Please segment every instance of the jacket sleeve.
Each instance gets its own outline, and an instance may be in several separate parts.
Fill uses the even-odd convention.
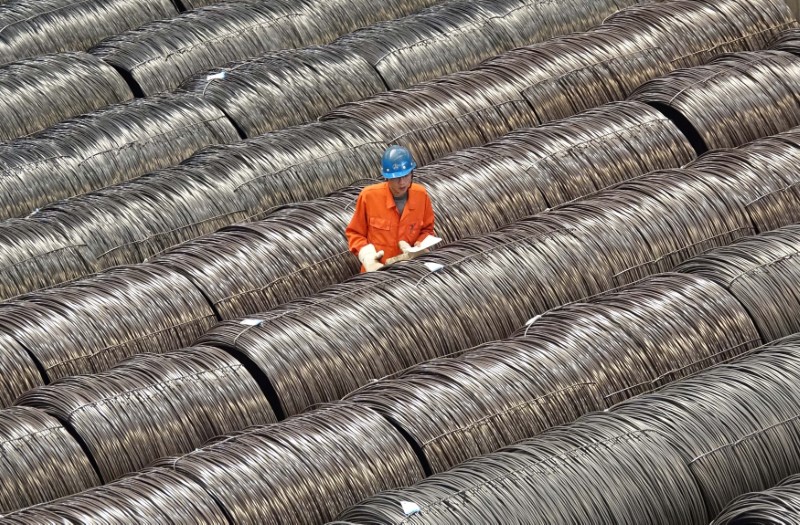
[[[357,256],[360,250],[369,243],[367,239],[368,223],[366,205],[363,190],[359,195],[356,204],[355,211],[345,231],[348,242],[349,249],[353,254]]]
[[[417,243],[420,242],[430,235],[434,235],[434,225],[435,219],[432,204],[430,198],[426,191],[425,196],[425,203],[423,215],[423,221]]]

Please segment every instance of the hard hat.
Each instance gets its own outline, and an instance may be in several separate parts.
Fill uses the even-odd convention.
[[[403,177],[411,173],[417,167],[409,150],[401,146],[393,145],[385,150],[382,159],[382,174],[385,179],[391,179]]]

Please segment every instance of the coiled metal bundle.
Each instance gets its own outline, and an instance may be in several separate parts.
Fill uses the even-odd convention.
[[[800,525],[800,475],[794,475],[785,479],[778,485],[765,491],[746,494],[729,503],[726,507],[714,520],[711,525]]]
[[[97,269],[92,255],[82,241],[74,242],[53,229],[32,220],[13,219],[0,222],[0,297],[7,298],[23,294],[31,290],[41,289],[94,273]]]
[[[251,316],[262,324],[244,327],[238,322],[223,322],[202,337],[202,342],[231,349],[254,362],[270,381],[283,411],[292,415],[315,403],[337,399],[371,380],[391,374],[411,365],[509,335],[531,315],[629,283],[653,273],[666,271],[693,255],[751,233],[748,217],[727,195],[704,186],[700,174],[679,170],[650,174],[589,199],[518,223],[486,236],[459,241],[437,251],[428,258],[384,272],[371,273],[303,301],[286,304],[282,310]],[[432,274],[422,262],[442,263],[445,269]],[[374,321],[374,312],[387,312],[380,322]],[[399,310],[398,305],[414,305]],[[336,381],[320,381],[331,376]]]
[[[105,485],[90,489],[73,496],[20,510],[0,517],[0,523],[10,525],[15,524],[60,525],[66,523],[87,523],[100,522],[112,525],[126,525],[132,523],[165,524],[170,523],[190,523],[200,525],[228,525],[229,521],[214,500],[194,481],[164,469],[150,469]]]
[[[796,55],[800,55],[800,29],[796,28],[792,29],[788,29],[776,37],[770,44],[769,48],[781,51],[790,52]]]
[[[139,265],[135,267],[118,268],[75,283],[68,287],[44,291],[0,305],[0,328],[27,349],[39,363],[48,382],[64,376],[102,371],[132,354],[158,352],[185,346],[213,325],[216,318],[200,292],[184,277],[167,269],[153,265]]]
[[[256,382],[239,362],[219,349],[196,347],[161,355],[138,355],[101,374],[67,378],[28,392],[17,400],[17,404],[38,408],[57,418],[79,438],[96,465],[102,480],[107,482],[139,469],[161,457],[189,452],[211,438],[251,426],[271,423],[276,421],[267,401]]]
[[[97,485],[99,480],[88,459],[78,443],[56,419],[39,410],[23,407],[15,407],[0,410],[0,446],[3,458],[0,467],[3,482],[0,486],[0,512],[11,511],[71,494]]]
[[[468,2],[460,1],[444,3],[407,17],[382,23],[344,36],[335,42],[358,53],[371,63],[391,89],[405,88],[417,83],[461,70],[470,69],[486,59],[517,46],[527,45],[563,34],[586,30],[602,22],[603,18],[633,2],[618,0],[582,1],[505,0],[501,2]]]
[[[154,20],[169,18],[177,15],[177,10],[170,0],[91,0],[77,2],[73,0],[20,0],[0,6],[0,64],[51,53],[71,51],[84,51],[105,38]]]
[[[745,492],[766,487],[800,468],[797,440],[799,420],[797,383],[800,360],[800,346],[796,339],[767,347],[735,364],[715,367],[694,377],[678,381],[653,394],[644,395],[619,404],[609,412],[583,417],[573,424],[553,430],[490,455],[467,462],[446,473],[429,478],[413,487],[384,493],[368,499],[342,513],[338,518],[350,522],[422,524],[475,523],[636,523],[671,524],[708,523],[726,502]],[[405,513],[400,501],[414,502],[421,511]]]
[[[0,140],[8,140],[24,136],[46,128],[65,119],[110,105],[131,99],[133,95],[123,79],[108,65],[87,53],[64,53],[55,55],[46,55],[0,66]]]
[[[257,427],[238,433],[178,458],[160,461],[158,465],[173,469],[179,475],[194,480],[217,501],[231,521],[237,523],[325,523],[346,507],[379,490],[407,485],[421,480],[423,472],[411,448],[399,432],[374,411],[363,407],[338,405],[325,408],[269,426]]]
[[[259,56],[270,51],[324,43],[365,24],[401,15],[432,4],[436,0],[382,0],[378,3],[365,0],[338,0],[332,1],[294,0],[290,2],[271,0],[267,2],[224,2],[186,12],[168,21],[157,21],[107,39],[89,51],[122,71],[139,92],[146,95],[175,89],[187,79],[198,73],[234,61]]]
[[[231,64],[225,67],[222,72],[211,75],[201,74],[184,84],[183,88],[219,107],[237,126],[245,136],[252,137],[274,130],[308,122],[346,102],[362,99],[387,89],[380,76],[361,56],[344,48],[329,46],[315,47],[271,53],[256,59]]]
[[[576,304],[550,311],[529,324],[512,338],[479,346],[454,359],[435,360],[412,368],[396,379],[373,382],[345,399],[349,402],[369,406],[380,412],[412,439],[430,471],[439,473],[474,456],[485,454],[537,434],[550,427],[569,422],[586,413],[605,409],[620,401],[685,376],[758,346],[762,342],[746,310],[719,286],[708,280],[672,274],[649,278],[618,293],[601,297],[586,304]]]
[[[795,284],[800,276],[800,227],[792,225],[745,240],[725,248],[718,248],[683,264],[677,270],[700,275],[715,281],[724,287],[746,307],[766,342],[800,332],[800,301],[795,292]]]
[[[800,101],[794,88],[800,76],[800,58],[789,53],[777,51],[759,51],[720,56],[707,65],[674,72],[664,77],[650,81],[641,86],[631,95],[631,99],[646,102],[661,110],[676,121],[693,141],[698,151],[736,146],[757,138],[783,131],[800,124]]]
[[[18,139],[0,147],[0,217],[4,218],[27,215],[45,204],[131,179],[154,170],[177,164],[205,146],[236,141],[240,138],[234,127],[221,111],[200,99],[188,96],[152,97],[114,106],[58,124],[38,134],[33,139]]]
[[[590,193],[619,181],[659,168],[676,167],[690,160],[692,152],[688,142],[668,120],[645,104],[625,102],[610,105],[552,125],[517,131],[489,145],[453,154],[417,170],[416,181],[425,185],[435,204],[437,219],[437,234],[450,241],[469,235],[487,233],[524,216]],[[355,274],[359,266],[348,250],[342,232],[352,214],[354,200],[362,185],[354,185],[346,192],[277,210],[265,220],[224,230],[174,248],[152,261],[156,264],[164,264],[189,276],[212,302],[221,318],[227,319],[266,310],[293,299],[309,295]]]
[[[0,332],[0,375],[2,375],[2,388],[0,388],[0,407],[10,406],[19,395],[31,389],[44,383],[44,379],[31,355],[15,339],[4,332]]]

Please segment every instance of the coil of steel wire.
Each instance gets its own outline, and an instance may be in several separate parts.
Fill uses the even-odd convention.
[[[19,398],[15,404],[38,408],[57,418],[79,438],[97,466],[101,479],[107,482],[139,469],[161,457],[189,452],[213,437],[252,426],[276,422],[275,417],[259,387],[244,367],[229,355],[217,349],[197,347],[162,355],[139,355],[101,374],[67,378],[31,391]]]
[[[466,236],[489,232],[532,213],[592,193],[605,186],[657,169],[680,166],[691,159],[692,151],[687,141],[667,119],[648,106],[638,103],[625,102],[612,104],[567,120],[538,128],[519,130],[485,146],[453,154],[417,170],[416,181],[425,185],[435,204],[437,219],[437,234],[452,242]],[[266,310],[285,302],[317,292],[325,285],[339,282],[359,271],[357,261],[349,252],[342,232],[351,217],[355,198],[362,185],[355,185],[345,192],[275,211],[265,220],[216,232],[172,249],[151,261],[156,264],[164,264],[189,276],[211,301],[221,318],[227,319]],[[303,250],[297,250],[298,238],[302,238]]]
[[[413,440],[429,472],[441,472],[472,457],[488,453],[537,434],[550,427],[565,424],[588,412],[603,410],[623,400],[685,376],[758,346],[762,342],[746,310],[722,288],[708,280],[670,274],[649,278],[618,293],[603,296],[586,304],[575,304],[548,312],[511,338],[479,346],[454,359],[434,360],[412,368],[396,379],[373,382],[345,399],[349,402],[369,406],[384,415]]]
[[[89,460],[78,443],[56,419],[39,410],[25,407],[14,407],[0,410],[0,444],[3,460],[0,464],[0,473],[4,482],[0,485],[0,514],[71,494],[98,485],[99,480]]]
[[[642,84],[630,98],[651,104],[675,120],[693,142],[698,151],[736,146],[755,139],[782,131],[800,124],[800,99],[795,88],[797,80],[800,76],[800,57],[782,51],[761,51],[724,55],[712,60],[708,65],[675,71],[664,77]]]
[[[775,38],[771,43],[769,47],[771,49],[782,51],[790,52],[796,55],[800,54],[800,45],[800,29],[796,28],[792,29],[787,29]]]
[[[229,521],[223,512],[208,494],[195,481],[163,469],[149,469],[114,482],[87,490],[76,495],[13,512],[0,517],[0,524],[23,524],[54,525],[68,523],[90,523],[99,522],[117,525],[136,523],[162,524],[171,523],[190,523],[200,525],[228,525]]]
[[[27,215],[45,204],[131,179],[161,168],[177,164],[205,146],[238,141],[238,133],[224,114],[212,105],[192,96],[151,97],[113,106],[75,119],[62,122],[38,134],[31,139],[20,139],[0,146],[0,184],[1,190],[0,215],[4,218]]]
[[[177,10],[170,0],[89,0],[77,2],[73,0],[20,0],[0,5],[0,62],[9,62],[51,53],[71,51],[85,51],[105,38],[136,27],[148,22],[177,16]]]
[[[757,353],[730,365],[718,366],[667,386],[657,393],[643,395],[617,405],[611,411],[583,417],[573,424],[553,430],[490,455],[469,461],[445,473],[436,475],[406,489],[389,491],[368,499],[342,513],[339,520],[362,523],[516,523],[636,523],[671,524],[708,523],[728,501],[746,492],[767,487],[800,468],[797,440],[799,422],[797,381],[800,377],[800,343],[796,338],[760,349]]]
[[[237,356],[252,360],[268,379],[284,412],[291,415],[312,404],[337,399],[373,379],[385,376],[419,362],[464,349],[486,341],[506,337],[531,316],[559,305],[597,294],[671,268],[691,256],[752,232],[747,215],[727,194],[736,190],[728,186],[723,192],[704,186],[701,173],[678,170],[652,173],[586,200],[520,222],[491,234],[454,243],[408,265],[364,276],[330,289],[310,299],[284,305],[282,309],[251,317],[261,321],[245,327],[238,321],[223,322],[198,341],[235,350]],[[441,263],[445,269],[432,273],[423,262]],[[373,322],[375,312],[386,312],[383,322]],[[335,382],[318,380],[335,376]],[[398,305],[414,306],[398,309]]]
[[[51,381],[64,376],[103,371],[123,359],[137,353],[152,353],[185,346],[213,325],[216,318],[202,294],[185,278],[173,271],[153,265],[139,265],[110,270],[64,288],[56,288],[4,303],[0,307],[0,328],[30,352],[39,364],[46,380]],[[13,371],[3,370],[3,375]]]
[[[230,64],[221,71],[210,75],[204,73],[185,83],[182,87],[220,108],[232,120],[246,137],[253,137],[271,131],[312,121],[321,115],[346,102],[362,99],[387,89],[380,76],[361,56],[342,48],[320,46],[270,53],[256,59]]]
[[[25,348],[10,336],[0,331],[0,367],[3,371],[4,383],[0,391],[0,406],[5,407],[10,406],[18,396],[27,391],[44,383],[44,378],[38,369],[37,364]]]
[[[725,288],[745,306],[757,325],[764,340],[771,341],[800,331],[800,301],[795,292],[795,284],[800,274],[800,227],[792,225],[726,247],[713,250],[678,267],[678,271],[701,275],[718,283]]]
[[[403,15],[433,4],[437,0],[337,0],[329,1],[307,0],[271,0],[267,2],[225,2],[192,10],[167,21],[157,21],[107,39],[89,51],[122,71],[140,94],[148,95],[172,90],[197,73],[234,61],[259,56],[267,52],[329,42],[341,35],[370,23]]]
[[[410,446],[396,430],[378,414],[367,408],[336,405],[268,426],[258,427],[231,436],[181,457],[160,461],[157,465],[173,469],[180,475],[196,480],[215,499],[234,523],[323,523],[348,506],[368,495],[386,488],[404,486],[423,479],[423,471]]]
[[[130,99],[134,97],[123,79],[108,65],[87,53],[64,53],[55,55],[47,55],[3,65],[0,72],[0,140],[8,140],[24,136],[39,131],[65,119]]]
[[[729,503],[726,507],[714,520],[711,525],[800,525],[800,475],[794,475],[785,479],[778,485],[764,491],[746,494]]]

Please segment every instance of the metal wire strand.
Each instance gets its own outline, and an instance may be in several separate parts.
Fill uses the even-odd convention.
[[[800,525],[800,476],[794,475],[787,478],[775,487],[759,492],[746,494],[729,503],[713,521],[711,525]]]
[[[125,358],[138,353],[160,352],[185,346],[213,325],[217,319],[203,296],[185,278],[174,272],[152,265],[140,265],[136,267],[118,268],[79,282],[67,288],[57,288],[2,304],[0,308],[0,327],[30,352],[39,364],[47,382],[66,376],[103,371]]]
[[[39,410],[23,407],[0,409],[0,445],[3,457],[0,467],[3,482],[0,486],[0,512],[4,513],[71,494],[98,485],[99,480],[89,460],[78,443],[56,419]]]
[[[51,53],[71,51],[85,51],[105,38],[155,20],[170,18],[178,14],[173,2],[166,0],[19,0],[0,5],[0,61],[9,62]]]
[[[56,525],[66,523],[91,523],[100,522],[112,525],[126,525],[132,523],[164,524],[189,523],[201,525],[228,525],[229,521],[221,509],[197,482],[165,469],[148,469],[109,484],[86,490],[76,495],[19,510],[0,517],[0,523],[11,525]]]
[[[423,473],[416,457],[405,439],[381,416],[367,408],[337,405],[329,407],[273,425],[253,428],[218,441],[181,457],[160,461],[159,466],[174,470],[177,475],[195,480],[218,502],[232,522],[245,524],[324,523],[348,506],[377,491],[408,485],[422,479]]]
[[[435,0],[332,0],[327,1],[301,0],[272,0],[268,2],[225,2],[188,11],[168,21],[157,21],[107,39],[89,51],[122,71],[140,93],[147,95],[176,89],[186,80],[196,74],[238,60],[259,56],[270,51],[326,43],[357,28],[382,20],[395,18],[433,4]]]
[[[649,278],[619,292],[545,313],[509,339],[483,344],[455,358],[430,361],[405,371],[397,378],[370,383],[345,399],[349,402],[369,406],[381,413],[412,438],[431,472],[442,472],[466,460],[531,437],[548,428],[567,423],[587,413],[607,409],[614,404],[736,356],[761,344],[761,340],[746,310],[722,288],[708,280],[672,274]]]
[[[38,408],[57,418],[80,438],[97,467],[104,483],[140,469],[158,458],[189,452],[213,437],[251,426],[276,422],[275,417],[258,385],[240,363],[221,350],[197,347],[162,355],[141,355],[125,361],[105,373],[67,378],[31,391],[20,397],[15,404]]]
[[[108,65],[87,53],[64,53],[55,55],[46,55],[0,66],[0,140],[8,140],[25,136],[44,129],[63,120],[116,103],[130,100],[133,96],[125,81]]]
[[[16,140],[0,146],[0,218],[24,216],[49,203],[122,182],[168,166],[177,164],[205,146],[238,141],[238,133],[224,114],[212,105],[190,95],[152,97],[117,105],[58,124],[29,138]]]

